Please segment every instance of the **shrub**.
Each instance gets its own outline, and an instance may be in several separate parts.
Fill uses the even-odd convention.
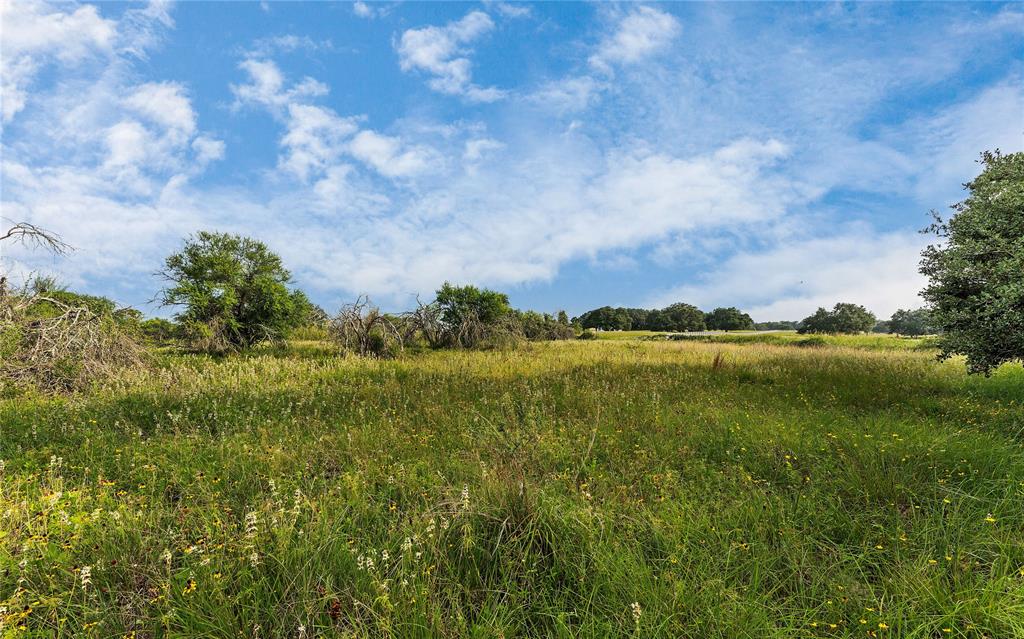
[[[330,323],[330,335],[344,348],[359,355],[382,358],[391,358],[397,356],[403,349],[403,341],[401,332],[390,317],[384,314],[364,296],[360,296],[355,302],[342,307]]]

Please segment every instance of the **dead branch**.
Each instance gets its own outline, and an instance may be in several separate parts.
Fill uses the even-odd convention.
[[[64,254],[73,250],[72,246],[63,241],[57,234],[27,222],[19,222],[10,227],[0,238],[0,242],[9,241],[47,250],[60,254]]]
[[[391,357],[404,349],[403,335],[394,321],[372,304],[367,296],[361,294],[355,302],[343,306],[331,321],[330,330],[333,337],[341,346],[362,356]]]

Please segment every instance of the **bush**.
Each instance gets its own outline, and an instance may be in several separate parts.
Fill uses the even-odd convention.
[[[354,303],[343,306],[331,321],[330,334],[341,347],[362,356],[385,358],[393,358],[400,354],[403,349],[403,337],[392,318],[384,314],[364,296],[360,296]]]
[[[5,386],[34,387],[47,392],[83,390],[95,382],[110,378],[124,368],[144,364],[144,354],[133,333],[111,312],[98,313],[85,306],[74,306],[52,297],[27,293],[11,294],[0,287],[0,378]]]
[[[505,294],[472,286],[454,286],[446,282],[437,292],[436,299],[432,304],[420,307],[416,313],[421,325],[421,330],[430,335],[428,339],[432,344],[458,348],[483,348],[508,347],[522,339],[522,331]]]
[[[150,318],[139,323],[139,331],[142,337],[148,342],[159,345],[166,344],[172,341],[179,335],[180,331],[177,324],[169,320],[161,318]]]

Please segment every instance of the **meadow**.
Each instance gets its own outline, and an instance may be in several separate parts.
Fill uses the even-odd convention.
[[[767,336],[686,341],[628,339],[532,343],[509,351],[425,351],[386,361],[341,356],[320,342],[306,341],[220,358],[164,352],[156,368],[128,373],[104,387],[72,397],[22,396],[0,399],[0,637],[784,637],[1024,637],[1024,369],[1006,365],[989,378],[966,375],[961,361],[938,363],[925,342],[887,337],[829,338],[806,349],[797,337]]]

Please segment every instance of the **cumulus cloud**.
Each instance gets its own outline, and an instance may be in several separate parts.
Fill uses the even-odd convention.
[[[597,50],[589,59],[590,65],[602,70],[608,70],[612,64],[633,64],[665,48],[682,31],[678,21],[674,16],[655,8],[646,6],[638,6],[620,19],[614,31],[603,39]]]
[[[445,94],[460,95],[473,102],[493,102],[504,97],[505,92],[495,87],[480,87],[472,83],[471,70],[472,64],[468,56],[471,52],[466,46],[492,30],[495,26],[491,17],[481,11],[472,11],[459,20],[451,22],[442,27],[430,26],[404,31],[397,46],[402,71],[418,70],[431,75],[428,85],[434,90]]]

